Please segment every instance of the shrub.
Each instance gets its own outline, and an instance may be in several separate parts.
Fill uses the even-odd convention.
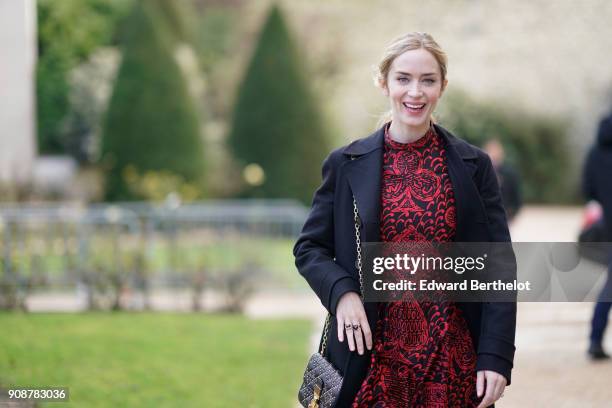
[[[237,96],[229,140],[230,147],[242,167],[251,166],[264,176],[261,183],[253,183],[242,192],[245,196],[272,198],[295,198],[309,204],[313,192],[320,182],[320,165],[329,149],[327,134],[314,97],[311,92],[299,57],[279,7],[272,7],[265,23]]]
[[[142,174],[148,171],[157,171],[199,186],[203,177],[204,163],[200,126],[194,102],[188,92],[185,80],[173,56],[173,51],[180,34],[171,35],[173,24],[164,21],[165,9],[171,3],[166,0],[138,2],[127,22],[123,40],[123,58],[105,120],[102,140],[103,168],[107,171],[106,196],[107,200],[120,200],[143,198],[138,189],[130,188],[126,176],[132,173]]]

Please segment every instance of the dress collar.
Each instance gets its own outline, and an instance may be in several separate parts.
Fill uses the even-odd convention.
[[[431,145],[435,136],[436,136],[435,130],[431,124],[427,132],[423,136],[416,140],[412,142],[407,143],[403,143],[393,140],[390,134],[389,130],[391,122],[390,122],[385,125],[385,136],[384,134],[386,148],[397,150],[417,149],[426,146]]]

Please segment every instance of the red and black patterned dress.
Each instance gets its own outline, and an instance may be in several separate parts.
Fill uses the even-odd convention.
[[[353,407],[399,408],[414,407],[425,408],[470,407],[478,405],[475,389],[476,377],[475,371],[476,356],[468,328],[460,309],[451,302],[412,302],[379,303],[379,321],[374,333],[374,345],[369,372],[355,397]],[[453,240],[455,232],[455,202],[451,183],[446,166],[444,142],[435,132],[432,126],[425,136],[412,143],[403,144],[391,140],[387,127],[385,134],[381,207],[381,238],[382,242],[417,241],[434,241],[443,242]]]

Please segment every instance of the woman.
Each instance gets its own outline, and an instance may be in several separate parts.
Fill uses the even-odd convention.
[[[488,156],[480,150],[459,139],[432,121],[432,114],[447,85],[446,56],[430,35],[416,32],[401,36],[390,45],[378,67],[377,82],[391,105],[391,120],[371,135],[332,152],[323,164],[323,182],[315,194],[311,211],[294,248],[297,267],[332,315],[326,356],[345,377],[336,407],[487,407],[499,399],[510,378],[513,363],[516,303],[468,303],[462,304],[421,302],[365,303],[361,301],[356,255],[353,196],[357,204],[362,242],[434,241],[482,242],[511,240],[495,174]],[[402,327],[411,327],[412,333],[402,332]]]

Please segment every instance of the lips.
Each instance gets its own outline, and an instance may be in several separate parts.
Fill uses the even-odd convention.
[[[419,113],[423,111],[426,105],[426,103],[417,104],[404,102],[403,105],[410,113]]]

